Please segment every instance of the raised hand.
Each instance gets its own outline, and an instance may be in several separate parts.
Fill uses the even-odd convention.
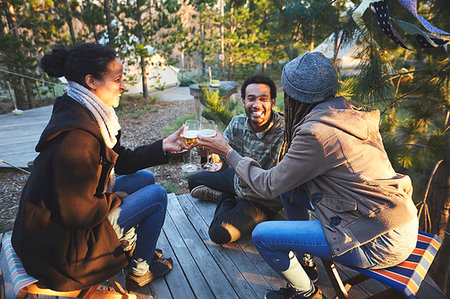
[[[199,148],[205,151],[209,151],[209,152],[221,155],[226,157],[228,152],[231,148],[231,147],[226,140],[216,125],[216,137],[210,137],[198,136],[197,140]]]
[[[183,124],[177,131],[176,131],[164,139],[162,143],[163,151],[168,152],[174,153],[181,152],[190,148],[185,142],[183,137],[181,135],[182,131],[183,133],[184,126]]]

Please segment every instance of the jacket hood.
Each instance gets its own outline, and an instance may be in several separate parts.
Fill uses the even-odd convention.
[[[305,123],[314,121],[326,124],[335,127],[348,133],[360,139],[364,140],[369,138],[371,132],[377,131],[378,133],[380,116],[379,110],[368,110],[363,108],[359,108],[356,104],[346,100],[342,97],[338,97],[329,99],[317,105],[305,118]]]
[[[64,95],[56,99],[53,109],[51,117],[49,122],[41,134],[40,139],[35,149],[39,152],[53,139],[61,133],[76,129],[80,129],[88,131],[100,140],[103,140],[98,125],[87,109],[70,97],[65,94]]]

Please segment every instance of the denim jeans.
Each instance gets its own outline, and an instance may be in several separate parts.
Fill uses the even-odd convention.
[[[226,244],[238,240],[241,236],[250,234],[258,223],[265,221],[273,217],[277,213],[269,209],[252,201],[240,198],[236,198],[236,194],[234,188],[234,179],[235,171],[230,167],[222,171],[214,172],[205,171],[191,175],[188,180],[189,189],[191,190],[197,186],[204,185],[216,190],[222,192],[211,223],[209,229],[209,235],[212,241],[218,244]]]
[[[197,173],[191,175],[188,179],[188,186],[190,190],[200,185],[204,185],[214,189],[215,190],[226,193],[232,196],[236,196],[234,188],[234,178],[235,172],[233,168],[229,167],[224,170],[215,172],[204,171]]]
[[[137,243],[131,261],[131,270],[134,275],[144,275],[149,268],[153,258],[154,252],[165,218],[167,206],[167,194],[165,189],[159,185],[155,185],[155,178],[152,172],[144,170],[140,170],[133,174],[120,176],[116,180],[112,192],[121,191],[125,192],[129,195],[123,199],[123,203],[109,214],[108,218],[121,241],[127,241],[129,245],[125,250],[130,250],[133,244]]]
[[[330,248],[319,220],[306,221],[298,220],[290,221],[269,221],[258,224],[251,235],[255,246],[268,264],[279,274],[283,277],[295,288],[299,291],[306,293],[312,289],[312,283],[299,263],[296,256],[302,256],[305,252],[331,261]],[[282,201],[289,219],[294,219],[298,218],[295,212],[302,217],[306,216],[305,208],[311,207],[305,193],[295,193],[292,198],[290,192],[282,195]],[[334,260],[344,265],[368,268],[375,265],[367,255],[362,248],[358,247],[348,252],[334,258]]]

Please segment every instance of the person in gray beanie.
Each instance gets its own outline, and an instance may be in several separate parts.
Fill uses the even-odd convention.
[[[265,197],[280,196],[289,221],[268,221],[260,223],[253,231],[252,236],[255,246],[269,265],[288,281],[288,287],[267,292],[265,298],[322,298],[322,292],[309,279],[297,258],[307,253],[348,266],[376,269],[390,267],[401,263],[410,255],[416,244],[418,230],[417,211],[412,199],[412,185],[409,177],[395,172],[384,149],[379,129],[380,116],[379,111],[366,109],[336,95],[338,84],[336,72],[330,60],[320,53],[312,52],[296,58],[284,66],[282,76],[285,106],[285,124],[284,142],[280,152],[277,165],[269,170],[262,169],[257,162],[250,158],[241,156],[227,144],[218,130],[216,138],[198,138],[198,145],[203,146],[209,151],[225,156],[237,175],[259,195]],[[305,209],[314,210],[319,220],[304,221]]]

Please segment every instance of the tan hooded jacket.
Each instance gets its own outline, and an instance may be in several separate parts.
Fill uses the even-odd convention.
[[[228,157],[230,165],[235,169],[237,174],[260,196],[272,198],[301,185],[305,188],[319,218],[330,246],[332,255],[340,255],[385,233],[408,223],[416,216],[416,208],[411,199],[412,189],[410,178],[395,172],[384,149],[379,131],[379,110],[367,111],[357,108],[340,96],[319,104],[308,114],[303,122],[294,128],[294,136],[288,151],[279,164],[268,170],[261,169],[257,162],[249,158],[243,158],[236,151],[232,151]]]

